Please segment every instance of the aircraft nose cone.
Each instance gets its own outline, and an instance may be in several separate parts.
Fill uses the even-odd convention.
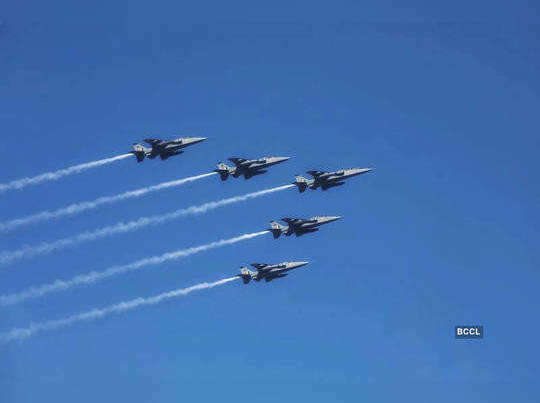
[[[327,218],[327,222],[332,222],[338,220],[342,218],[341,216],[330,216],[328,217]]]
[[[208,138],[202,137],[193,137],[195,138],[191,138],[191,142],[196,143],[202,142],[203,141],[207,139]]]
[[[372,168],[353,168],[349,170],[348,169],[348,173],[353,175],[357,175],[366,173],[372,170]]]
[[[301,261],[299,262],[294,262],[294,266],[297,267],[301,267],[306,265],[310,263],[307,261]]]

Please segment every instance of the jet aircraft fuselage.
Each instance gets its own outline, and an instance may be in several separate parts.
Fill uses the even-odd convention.
[[[224,181],[231,175],[235,178],[243,175],[246,180],[253,176],[262,174],[267,172],[266,168],[288,160],[291,157],[265,157],[257,159],[249,159],[234,157],[227,159],[234,164],[234,168],[222,162],[219,162],[215,171],[220,174],[222,180]]]
[[[145,157],[152,159],[156,158],[158,155],[162,160],[166,160],[169,157],[183,153],[182,149],[189,146],[199,143],[207,139],[203,137],[187,137],[183,138],[179,138],[172,140],[149,139],[149,138],[143,140],[152,147],[145,147],[137,143],[133,143],[133,151],[131,151],[137,158],[138,162],[143,161]]]
[[[304,261],[300,261],[298,262],[286,262],[275,264],[252,263],[251,265],[258,271],[254,272],[244,267],[241,268],[241,273],[237,276],[242,278],[245,285],[252,280],[257,281],[261,281],[263,278],[267,283],[277,278],[281,278],[287,276],[289,271],[293,270],[308,264],[310,262]]]
[[[311,170],[307,172],[314,178],[308,179],[300,175],[296,175],[293,183],[297,186],[300,192],[304,192],[308,188],[315,190],[320,187],[322,190],[326,190],[332,187],[340,186],[344,184],[343,180],[369,172],[373,169],[371,168],[353,168],[349,169],[344,169],[331,172]]]
[[[271,221],[271,226],[270,230],[275,238],[277,238],[282,234],[289,236],[293,234],[300,236],[306,233],[314,232],[319,230],[319,226],[335,221],[341,218],[340,216],[318,216],[310,218],[282,218],[282,220],[288,224],[286,225],[281,225],[275,221]]]

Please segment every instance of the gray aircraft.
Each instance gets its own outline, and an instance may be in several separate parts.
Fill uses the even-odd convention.
[[[241,274],[237,275],[238,277],[242,278],[244,284],[248,284],[252,280],[259,282],[263,279],[267,282],[269,282],[277,278],[281,278],[287,276],[287,272],[308,264],[310,262],[299,261],[301,262],[285,262],[277,264],[269,264],[253,263],[250,265],[256,268],[257,272],[252,271],[245,267],[241,267]]]
[[[137,143],[133,143],[133,151],[130,152],[135,155],[138,162],[143,161],[145,157],[152,159],[156,158],[158,155],[162,160],[166,160],[169,157],[183,153],[182,149],[189,146],[199,143],[207,139],[203,137],[187,137],[171,140],[149,139],[144,139],[144,141],[152,147],[145,147]]]
[[[308,179],[300,175],[295,175],[295,181],[291,183],[295,184],[300,192],[304,192],[308,188],[315,190],[319,187],[324,191],[332,187],[340,186],[344,184],[343,180],[355,176],[366,173],[372,170],[372,168],[354,168],[350,169],[344,169],[331,172],[311,170],[312,171],[307,171],[314,179]]]
[[[220,174],[222,180],[224,181],[231,175],[236,178],[242,175],[247,179],[251,178],[253,176],[262,174],[268,171],[265,169],[271,166],[288,160],[291,157],[276,157],[273,156],[269,157],[265,157],[251,160],[242,158],[232,157],[227,159],[236,165],[233,167],[229,166],[222,162],[219,162],[215,171]]]
[[[299,218],[281,218],[288,224],[286,226],[280,224],[275,221],[271,221],[271,226],[270,230],[275,238],[278,238],[282,234],[289,236],[294,233],[296,236],[300,236],[304,234],[318,231],[320,226],[337,220],[341,218],[340,216],[318,216],[307,219]]]

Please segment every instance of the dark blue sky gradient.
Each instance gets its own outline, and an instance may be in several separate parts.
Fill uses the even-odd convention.
[[[114,223],[286,184],[294,174],[311,169],[375,167],[375,171],[324,193],[289,190],[254,200],[13,264],[0,270],[1,294],[170,251],[265,229],[270,220],[286,216],[341,215],[345,218],[313,234],[276,240],[265,236],[0,310],[1,331],[194,284],[235,275],[242,264],[304,259],[313,262],[282,280],[245,286],[238,282],[119,315],[38,334],[26,341],[0,346],[0,402],[191,401],[409,401],[510,401],[533,402],[539,393],[538,296],[540,84],[538,5],[534,2],[408,2],[406,7],[382,2],[269,2],[264,6],[249,2],[162,2],[143,5],[126,2],[93,2],[84,6],[59,1],[10,3],[0,20],[0,61],[1,183],[123,153],[144,137],[205,136],[208,140],[165,162],[128,160],[0,196],[0,221],[208,171],[228,156],[286,155],[294,158],[249,181],[212,178],[67,218],[0,234],[1,251],[53,240]],[[482,341],[454,341],[454,324],[484,324],[486,336]]]

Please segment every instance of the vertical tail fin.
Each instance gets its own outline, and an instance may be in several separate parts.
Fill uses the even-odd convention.
[[[281,225],[275,221],[272,221],[270,222],[271,226],[270,230],[272,233],[274,238],[277,239],[284,231],[285,227]]]
[[[254,277],[254,273],[249,270],[245,267],[241,267],[241,274],[237,276],[241,277],[244,284],[248,284]]]
[[[295,175],[295,181],[291,183],[295,185],[296,185],[300,193],[304,192],[310,185],[311,184],[309,180],[306,178],[300,175]]]
[[[230,176],[228,175],[234,174],[235,170],[235,168],[230,167],[222,162],[217,163],[217,168],[213,171],[219,173],[222,181],[224,181]]]
[[[144,147],[141,145],[137,143],[133,143],[133,151],[130,152],[135,155],[137,159],[138,162],[142,162],[144,159],[146,155],[146,151]]]

